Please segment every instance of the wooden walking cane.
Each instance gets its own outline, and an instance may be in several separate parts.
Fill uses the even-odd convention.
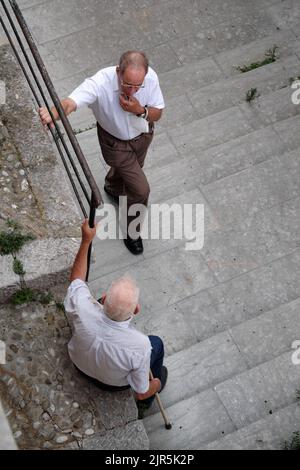
[[[170,421],[167,416],[164,409],[160,398],[158,392],[156,392],[155,395],[156,400],[160,410],[162,416],[165,424],[165,428],[169,430],[172,428]],[[154,379],[151,369],[150,372],[150,379],[152,380]]]

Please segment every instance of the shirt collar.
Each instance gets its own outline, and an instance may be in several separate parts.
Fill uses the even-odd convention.
[[[117,329],[126,329],[129,327],[132,320],[132,318],[131,316],[128,320],[120,322],[117,322],[111,319],[104,313],[103,308],[102,311],[102,316],[104,323],[105,323],[110,326]]]

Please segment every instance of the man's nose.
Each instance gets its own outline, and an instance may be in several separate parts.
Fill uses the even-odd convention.
[[[129,96],[133,96],[136,92],[136,88],[130,88],[129,91]]]

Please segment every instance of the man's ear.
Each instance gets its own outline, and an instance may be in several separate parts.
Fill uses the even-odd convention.
[[[118,65],[116,68],[116,72],[119,73],[120,69]]]
[[[134,315],[136,315],[140,313],[141,307],[140,309],[140,304],[137,304],[136,309],[135,307]]]
[[[100,303],[103,305],[105,302],[107,296],[106,293],[104,293],[99,300],[99,304]]]

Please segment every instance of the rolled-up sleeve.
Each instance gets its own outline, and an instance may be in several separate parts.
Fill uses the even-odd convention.
[[[79,311],[80,304],[81,304],[91,297],[91,293],[86,283],[79,279],[75,279],[70,285],[68,289],[66,297],[64,301],[64,305],[65,309],[68,314],[72,314]]]
[[[149,376],[150,366],[151,346],[147,351],[144,356],[136,355],[133,356],[133,368],[130,372],[127,377],[128,382],[134,391],[138,393],[142,394],[147,392],[149,388]]]
[[[87,78],[84,82],[75,89],[69,96],[76,104],[78,109],[84,106],[89,106],[93,104],[97,100],[99,91],[98,86],[96,82],[93,78]]]

